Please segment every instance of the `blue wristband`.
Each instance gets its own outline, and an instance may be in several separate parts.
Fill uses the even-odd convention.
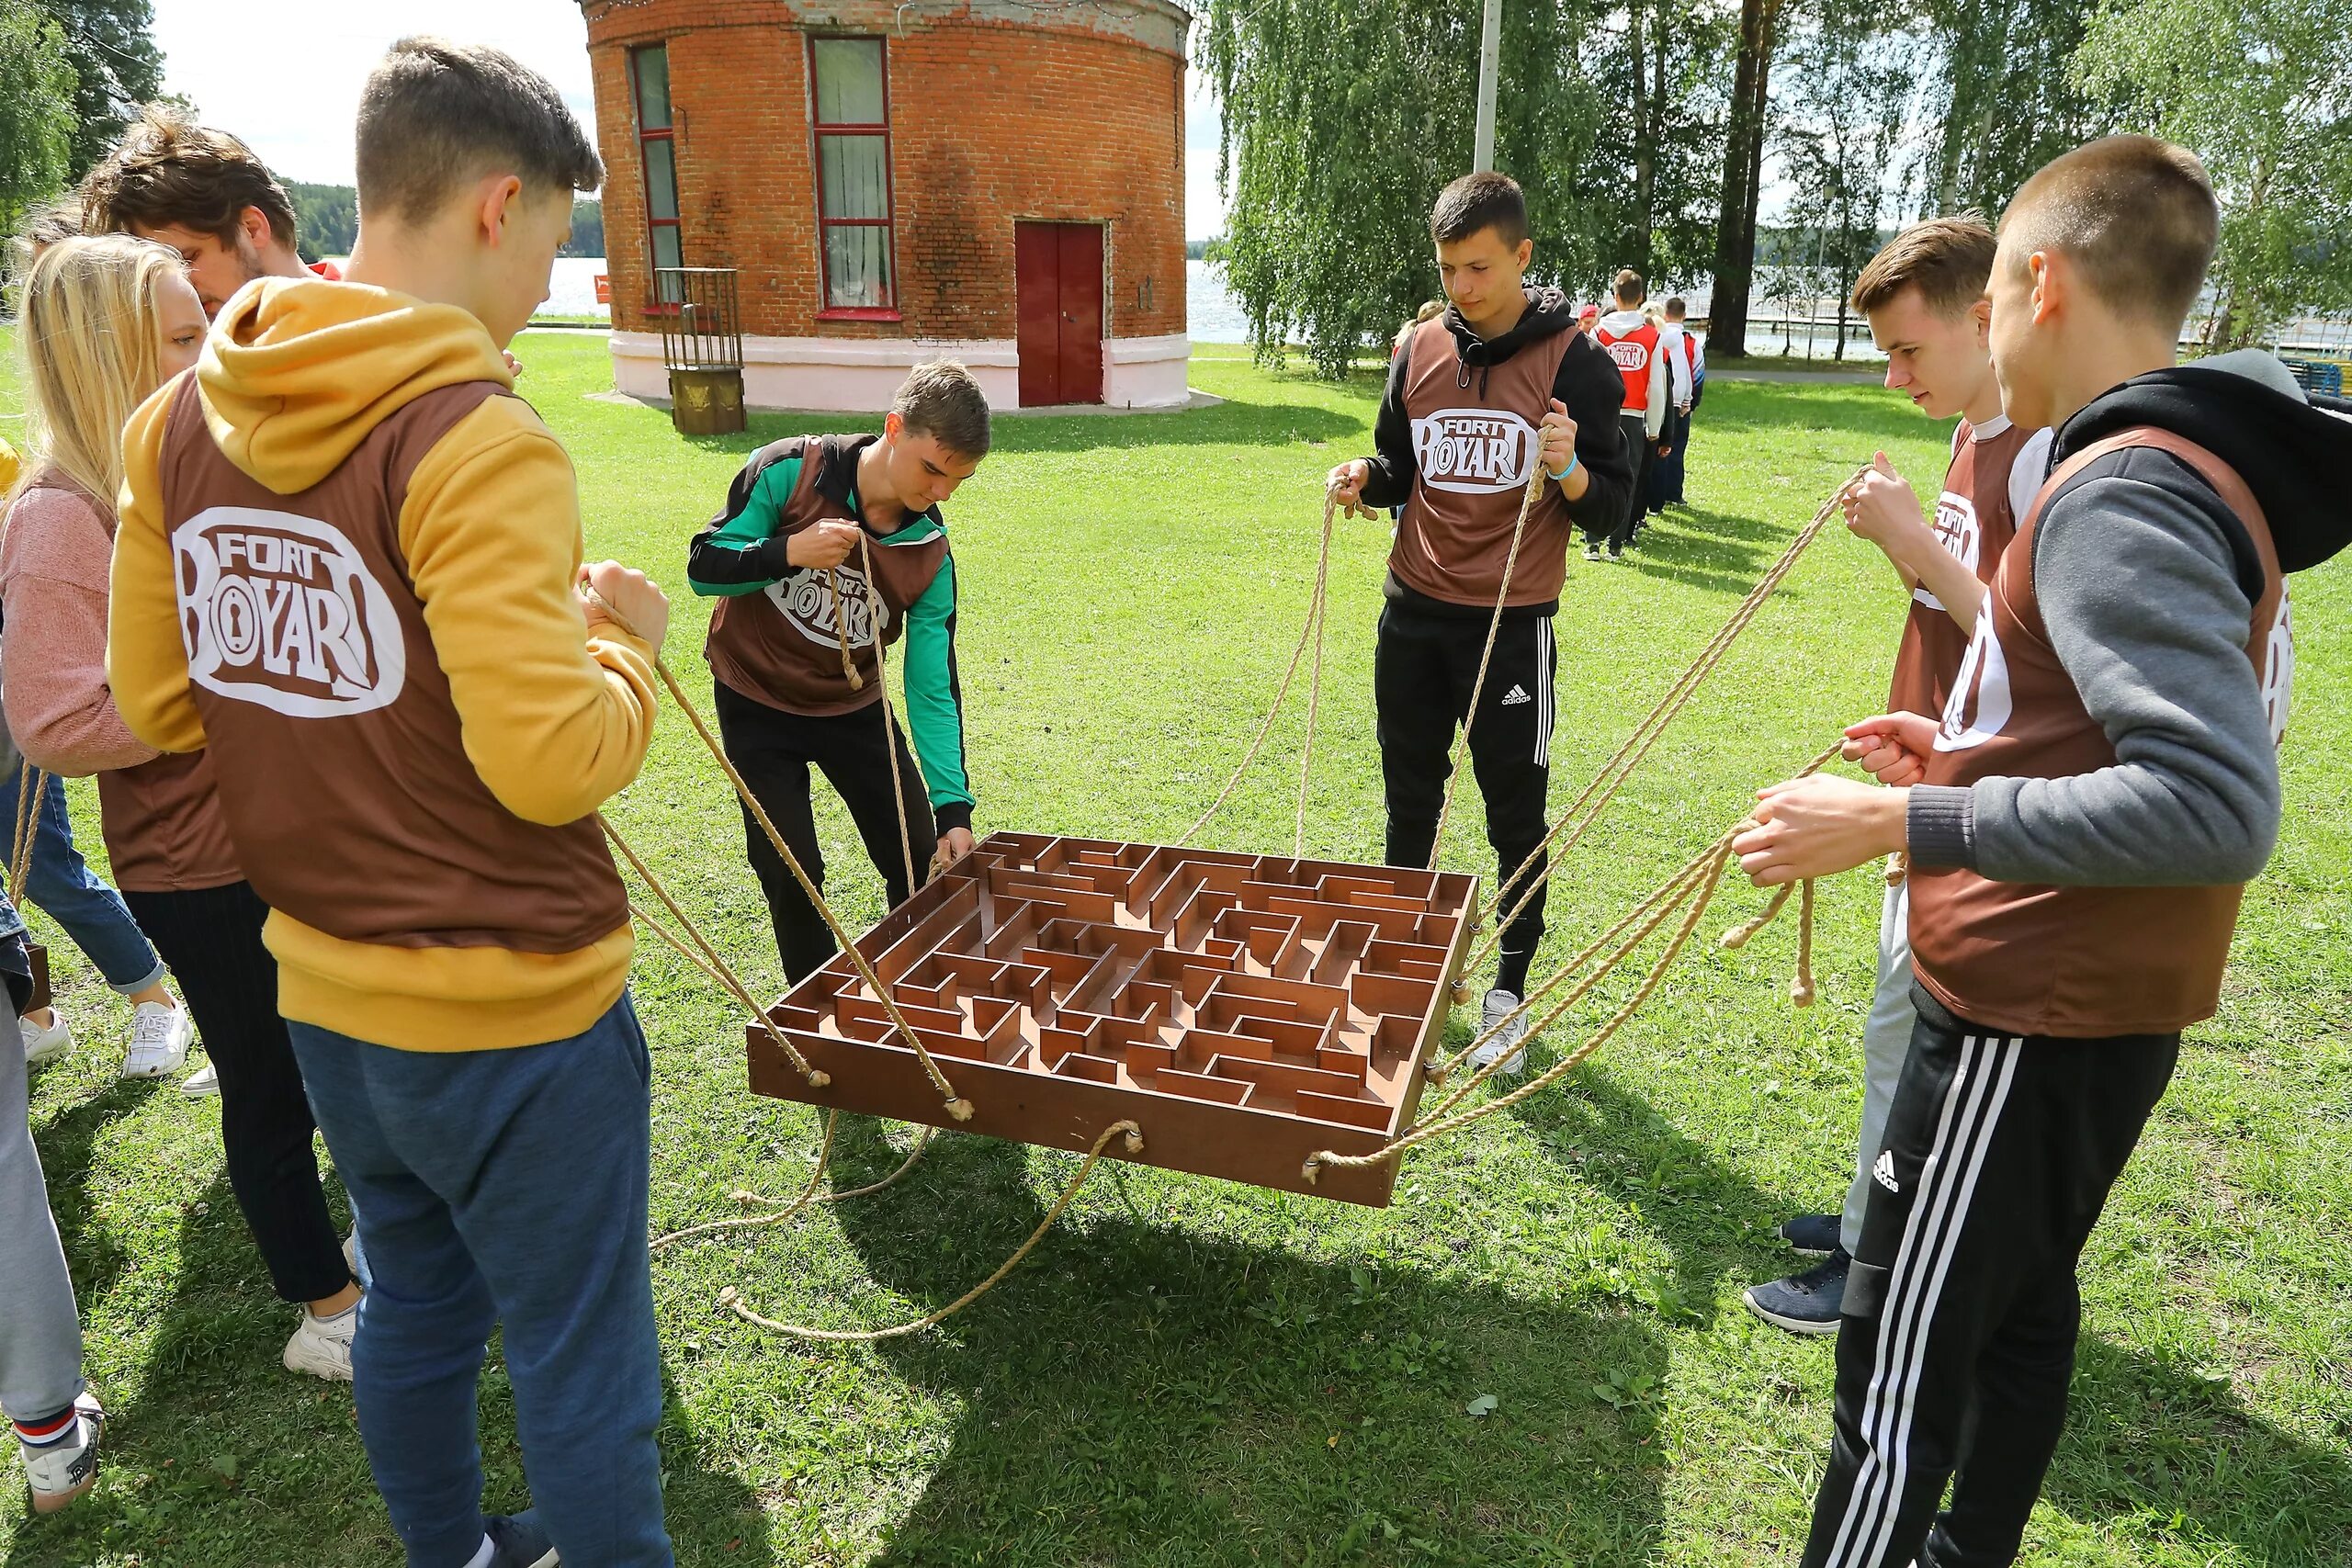
[[[1579,462],[1577,456],[1572,451],[1569,463],[1562,469],[1555,473],[1548,473],[1548,477],[1556,483],[1562,481],[1576,470]]]

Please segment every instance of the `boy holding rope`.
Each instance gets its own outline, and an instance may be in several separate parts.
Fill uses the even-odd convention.
[[[543,298],[577,191],[596,188],[604,172],[589,141],[549,84],[497,51],[412,38],[395,44],[363,88],[356,142],[362,223],[346,283],[267,276],[240,287],[220,310],[196,372],[167,383],[129,423],[123,509],[113,558],[108,669],[122,717],[149,745],[206,754],[241,865],[272,910],[265,931],[302,1079],[364,1234],[371,1279],[352,1354],[357,1418],[376,1481],[413,1568],[540,1568],[554,1562],[669,1568],[655,1432],[662,1396],[647,1247],[650,1064],[626,988],[633,944],[625,896],[593,814],[637,774],[650,741],[666,599],[640,575],[608,561],[582,571],[582,532],[570,459],[513,385],[500,355]],[[476,1388],[492,1328],[501,1326],[534,1512],[484,1517]]]
[[[959,363],[918,365],[897,393],[880,435],[790,437],[760,449],[736,476],[724,506],[689,546],[687,577],[696,594],[718,597],[706,646],[724,750],[818,887],[826,874],[812,813],[809,768],[820,769],[843,798],[894,908],[923,883],[934,860],[952,863],[973,847],[960,684],[956,657],[956,574],[939,507],[977,468],[989,448],[989,409],[976,381]],[[786,976],[797,984],[838,951],[832,931],[745,806],[747,852],[768,905]],[[905,697],[919,762],[887,699],[880,649],[905,636]]]
[[[2211,261],[2219,215],[2206,172],[2183,148],[2118,135],[2064,154],[2028,180],[2004,216],[1990,280],[1990,348],[2009,419],[2054,428],[2053,467],[1991,581],[1943,716],[1883,715],[1849,728],[1848,753],[1891,788],[1820,776],[1769,787],[1735,851],[1759,886],[1830,874],[1908,849],[1917,1026],[1883,1136],[1838,1332],[1834,1444],[1803,1561],[1806,1568],[1951,1568],[2013,1562],[2063,1426],[2081,1310],[2075,1269],[2087,1237],[2174,1068],[2183,1029],[2215,1011],[2244,885],[2267,860],[2281,813],[2278,759],[2293,662],[2283,573],[2324,561],[2346,544],[2341,499],[2352,479],[2352,403],[2308,399],[2273,358],[2249,352],[2175,368],[2177,336]]]
[[[1457,727],[1464,728],[1502,877],[1495,908],[1520,910],[1504,930],[1498,976],[1484,1000],[1478,1065],[1504,1057],[1508,1072],[1521,1070],[1528,1016],[1520,1010],[1530,964],[1544,931],[1545,866],[1527,863],[1544,839],[1556,661],[1552,632],[1572,528],[1604,531],[1620,524],[1633,497],[1633,461],[1615,420],[1623,384],[1608,355],[1576,327],[1570,303],[1556,288],[1529,288],[1522,280],[1533,255],[1522,191],[1507,175],[1482,172],[1453,182],[1437,198],[1430,226],[1451,309],[1419,326],[1395,355],[1374,428],[1376,456],[1340,464],[1328,479],[1335,501],[1363,515],[1403,502],[1384,592],[1375,658],[1375,708],[1387,807],[1386,862],[1395,866],[1433,864]],[[1531,502],[1527,492],[1540,464],[1544,479]]]
[[[1993,232],[1973,214],[1925,220],[1904,231],[1861,271],[1852,297],[1888,360],[1885,382],[1934,420],[1961,416],[1932,523],[1884,453],[1842,500],[1849,529],[1883,551],[1908,595],[1908,612],[1894,660],[1888,710],[1939,714],[1961,668],[1984,590],[2046,470],[2050,433],[2019,429],[2005,416],[1988,345],[1990,310],[1984,294],[1996,244]],[[1743,1300],[1759,1317],[1797,1334],[1835,1334],[1851,1256],[1859,1241],[1887,1111],[1910,1046],[1915,1021],[1905,878],[1893,871],[1882,915],[1875,997],[1863,1029],[1864,1084],[1859,1157],[1841,1214],[1801,1214],[1781,1226],[1781,1238],[1821,1262],[1784,1279],[1749,1288]]]

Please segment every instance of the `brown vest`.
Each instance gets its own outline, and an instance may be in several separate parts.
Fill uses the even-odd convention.
[[[1910,873],[1910,931],[1917,978],[1943,1004],[1969,1022],[2013,1033],[2078,1037],[2176,1032],[2214,1012],[2243,890],[2240,886],[2084,887],[1995,882],[1964,868],[1914,866]],[[2062,487],[2094,458],[2121,448],[2150,446],[2174,455],[2201,475],[2245,526],[2261,564],[2264,584],[2251,618],[2245,653],[2262,677],[2275,739],[2282,729],[2291,648],[2284,581],[2264,514],[2242,479],[2209,451],[2166,431],[2138,427],[2099,441],[2066,460],[2045,482],[2003,558],[1929,759],[1926,784],[1967,786],[1984,777],[2066,778],[2116,764],[2117,756],[2051,647],[2035,594],[2032,566],[2035,524]]]
[[[1409,340],[1404,398],[1418,469],[1390,555],[1389,569],[1402,585],[1442,603],[1491,607],[1498,590],[1527,481],[1538,460],[1539,422],[1548,411],[1558,367],[1577,336],[1572,328],[1526,344],[1499,365],[1465,366],[1442,315],[1419,325]],[[1508,602],[1511,605],[1544,604],[1558,599],[1572,528],[1566,502],[1557,486],[1547,482],[1529,518],[1511,576]]]
[[[2013,425],[1980,441],[1964,423],[1956,433],[1955,448],[1932,524],[1944,549],[1973,570],[1981,581],[1990,583],[2017,527],[2008,493],[2011,469],[2032,432]],[[1915,587],[1891,682],[1888,712],[1940,716],[1971,640],[1928,588]]]
[[[903,635],[906,611],[929,589],[948,556],[946,537],[912,518],[899,533],[922,532],[925,536],[893,544],[870,533],[836,570],[797,568],[762,591],[721,598],[714,609],[705,651],[715,676],[736,693],[786,713],[828,717],[865,708],[881,697],[876,618],[868,591],[868,573],[880,604],[879,643],[889,646]],[[804,443],[799,474],[778,524],[777,537],[797,533],[822,519],[855,519],[853,509],[821,491],[817,479],[828,463],[852,466],[871,438],[815,437]],[[842,668],[842,649],[843,616],[851,659],[864,684],[854,689]]]
[[[278,496],[227,460],[209,435],[191,375],[175,393],[159,458],[164,525],[172,539],[191,683],[229,828],[249,880],[270,907],[336,939],[398,947],[492,947],[552,955],[585,948],[627,922],[624,891],[592,818],[552,829],[522,821],[496,800],[466,757],[458,716],[400,547],[399,522],[411,475],[439,438],[500,389],[486,381],[450,387],[418,397],[379,424],[327,479],[300,493]]]

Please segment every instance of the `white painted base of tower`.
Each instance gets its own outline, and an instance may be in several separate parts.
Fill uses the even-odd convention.
[[[950,340],[747,337],[743,339],[745,403],[753,409],[873,412],[885,411],[912,365],[941,357],[958,359],[972,372],[993,408],[1018,409],[1019,352],[1014,340]],[[1166,409],[1184,406],[1190,343],[1183,333],[1158,337],[1105,340],[1104,348],[1104,404],[1112,408]],[[669,388],[659,333],[615,331],[609,334],[616,389],[630,397],[666,400]]]

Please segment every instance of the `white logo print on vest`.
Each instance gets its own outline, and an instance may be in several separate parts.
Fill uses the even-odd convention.
[[[1420,479],[1431,489],[1460,493],[1496,493],[1525,486],[1538,442],[1534,429],[1514,412],[1490,409],[1450,409],[1412,420],[1412,438]]]
[[[393,703],[404,686],[406,647],[400,620],[390,597],[347,537],[325,522],[285,513],[242,507],[212,507],[196,514],[175,529],[175,585],[191,680],[206,690],[295,717],[314,718],[368,713]]]
[[[836,614],[838,609],[846,620],[848,644],[854,649],[872,645],[876,633],[864,574],[845,563],[831,570],[802,568],[769,585],[763,592],[795,629],[814,642],[828,648],[837,648]],[[831,580],[837,571],[842,603],[837,604]]]
[[[1934,744],[1939,752],[1970,750],[2001,734],[2012,714],[2012,696],[2005,656],[1993,628],[1989,592],[1975,624],[1972,640],[1949,696]]]
[[[1939,497],[1932,526],[1940,546],[1957,560],[1974,573],[1981,555],[1982,530],[1973,499],[1948,490]],[[1924,586],[1914,587],[1914,599],[1928,608],[1939,612],[1945,609],[1939,599]]]
[[[1622,371],[1637,372],[1647,368],[1650,362],[1650,349],[1639,340],[1625,338],[1606,344],[1606,351],[1613,362]]]
[[[2267,644],[2262,680],[2262,694],[2270,739],[2276,748],[2282,743],[2290,705],[2294,663],[2294,650],[2289,594],[2282,584],[2277,615]]]

